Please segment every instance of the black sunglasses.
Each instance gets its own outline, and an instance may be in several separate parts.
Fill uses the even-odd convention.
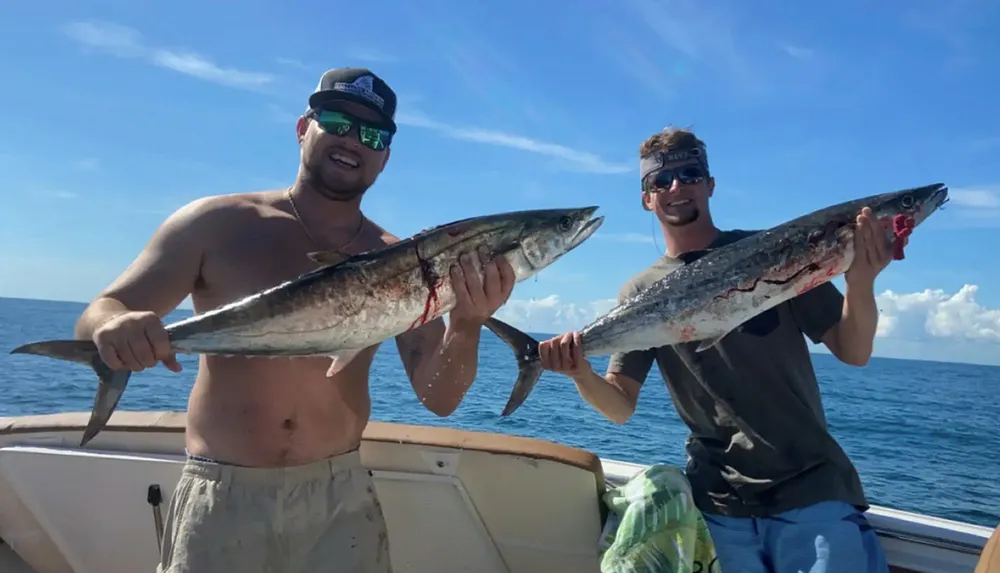
[[[672,186],[674,179],[678,180],[682,184],[693,184],[701,182],[708,177],[707,171],[699,164],[688,164],[672,169],[665,168],[648,175],[643,182],[643,188],[645,191],[652,192],[657,189],[668,189]]]
[[[394,133],[377,123],[364,120],[346,112],[333,110],[319,109],[313,110],[309,113],[317,122],[324,131],[342,137],[348,135],[355,127],[358,139],[363,145],[375,151],[380,151],[389,147]]]

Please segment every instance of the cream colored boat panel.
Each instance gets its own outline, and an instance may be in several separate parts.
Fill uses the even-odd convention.
[[[596,541],[600,531],[598,493],[604,486],[600,460],[590,453],[542,441],[441,428],[372,423],[365,434],[361,450],[363,463],[372,471],[389,527],[392,557],[396,571],[416,573],[471,570],[479,572],[598,572]],[[146,498],[149,485],[158,483],[164,497],[161,513],[177,481],[183,462],[183,414],[118,412],[107,429],[84,449],[75,448],[87,416],[78,414],[0,420],[0,534],[38,573],[104,573],[110,571],[151,571],[157,559],[157,540],[152,509]]]
[[[608,483],[622,483],[644,466],[597,458],[589,452],[536,440],[441,428],[375,423],[366,430],[361,450],[363,463],[372,470],[390,529],[391,550],[397,571],[558,572],[598,572],[595,544],[599,533],[598,492]],[[0,573],[71,573],[151,571],[156,559],[156,538],[152,510],[145,500],[149,483],[160,483],[165,503],[176,482],[183,458],[184,413],[116,412],[111,425],[83,450],[77,448],[87,413],[0,419],[0,539]],[[894,573],[972,573],[992,529],[875,506],[868,513],[885,546]],[[993,571],[981,561],[980,571]]]

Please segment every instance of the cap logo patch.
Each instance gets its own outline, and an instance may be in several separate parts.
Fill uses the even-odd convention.
[[[341,82],[337,82],[333,84],[333,90],[351,94],[360,97],[369,101],[375,105],[380,109],[384,109],[384,99],[375,92],[373,84],[374,77],[367,75],[358,78],[351,83]]]

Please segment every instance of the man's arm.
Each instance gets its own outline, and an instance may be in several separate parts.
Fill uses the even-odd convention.
[[[162,318],[179,304],[191,291],[199,275],[205,238],[204,225],[199,222],[210,207],[207,200],[199,200],[179,209],[165,220],[132,264],[87,307],[76,323],[74,333],[78,339],[90,339],[96,330],[121,314],[133,311],[150,311]]]
[[[631,417],[635,411],[642,383],[631,377],[622,373],[610,369],[603,377],[592,370],[573,378],[579,393],[584,400],[610,420],[618,424],[625,424]]]
[[[624,424],[634,413],[641,388],[655,359],[655,350],[651,349],[612,354],[607,372],[604,376],[597,374],[583,354],[580,336],[578,332],[570,332],[541,343],[539,347],[540,357],[544,368],[569,375],[574,382],[581,397],[595,409],[617,424]],[[620,290],[617,300],[619,304],[637,292],[635,282],[631,281]]]
[[[857,217],[854,238],[854,259],[845,273],[846,295],[842,308],[840,321],[823,336],[823,341],[837,357],[845,363],[861,366],[866,365],[872,355],[879,315],[874,292],[874,283],[878,275],[893,259],[894,254],[893,243],[899,239],[904,247],[908,244],[908,237],[889,238],[889,222],[876,219],[870,208],[865,207]]]
[[[834,356],[844,363],[857,366],[865,366],[871,357],[878,316],[873,289],[860,288],[856,285],[848,287],[846,296],[842,294],[833,283],[827,282],[791,300],[792,310],[800,328],[815,344],[823,343]]]
[[[845,363],[857,366],[865,366],[871,358],[878,321],[878,310],[873,287],[866,288],[863,286],[847,284],[840,320],[822,337],[822,341],[838,359]]]
[[[495,259],[481,246],[478,254],[483,272],[482,280],[471,260],[475,253],[462,255],[459,263],[451,268],[450,277],[456,298],[456,305],[450,313],[447,327],[441,318],[397,337],[397,346],[406,371],[416,394],[427,409],[442,417],[448,416],[457,409],[476,376],[478,363],[478,349],[483,323],[508,299],[515,282],[515,273],[510,264],[502,257]]]
[[[444,319],[437,319],[419,328],[407,332],[397,337],[397,345],[402,362],[416,394],[427,409],[441,417],[447,417],[457,409],[476,376],[478,364],[478,349],[482,325],[474,324],[463,326],[451,320],[446,327]]]

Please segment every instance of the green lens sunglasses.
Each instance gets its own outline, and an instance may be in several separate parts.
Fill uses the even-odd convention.
[[[378,125],[361,119],[346,112],[320,109],[310,112],[324,131],[341,137],[346,136],[356,127],[357,137],[363,145],[375,151],[385,150],[391,143],[393,132]]]

